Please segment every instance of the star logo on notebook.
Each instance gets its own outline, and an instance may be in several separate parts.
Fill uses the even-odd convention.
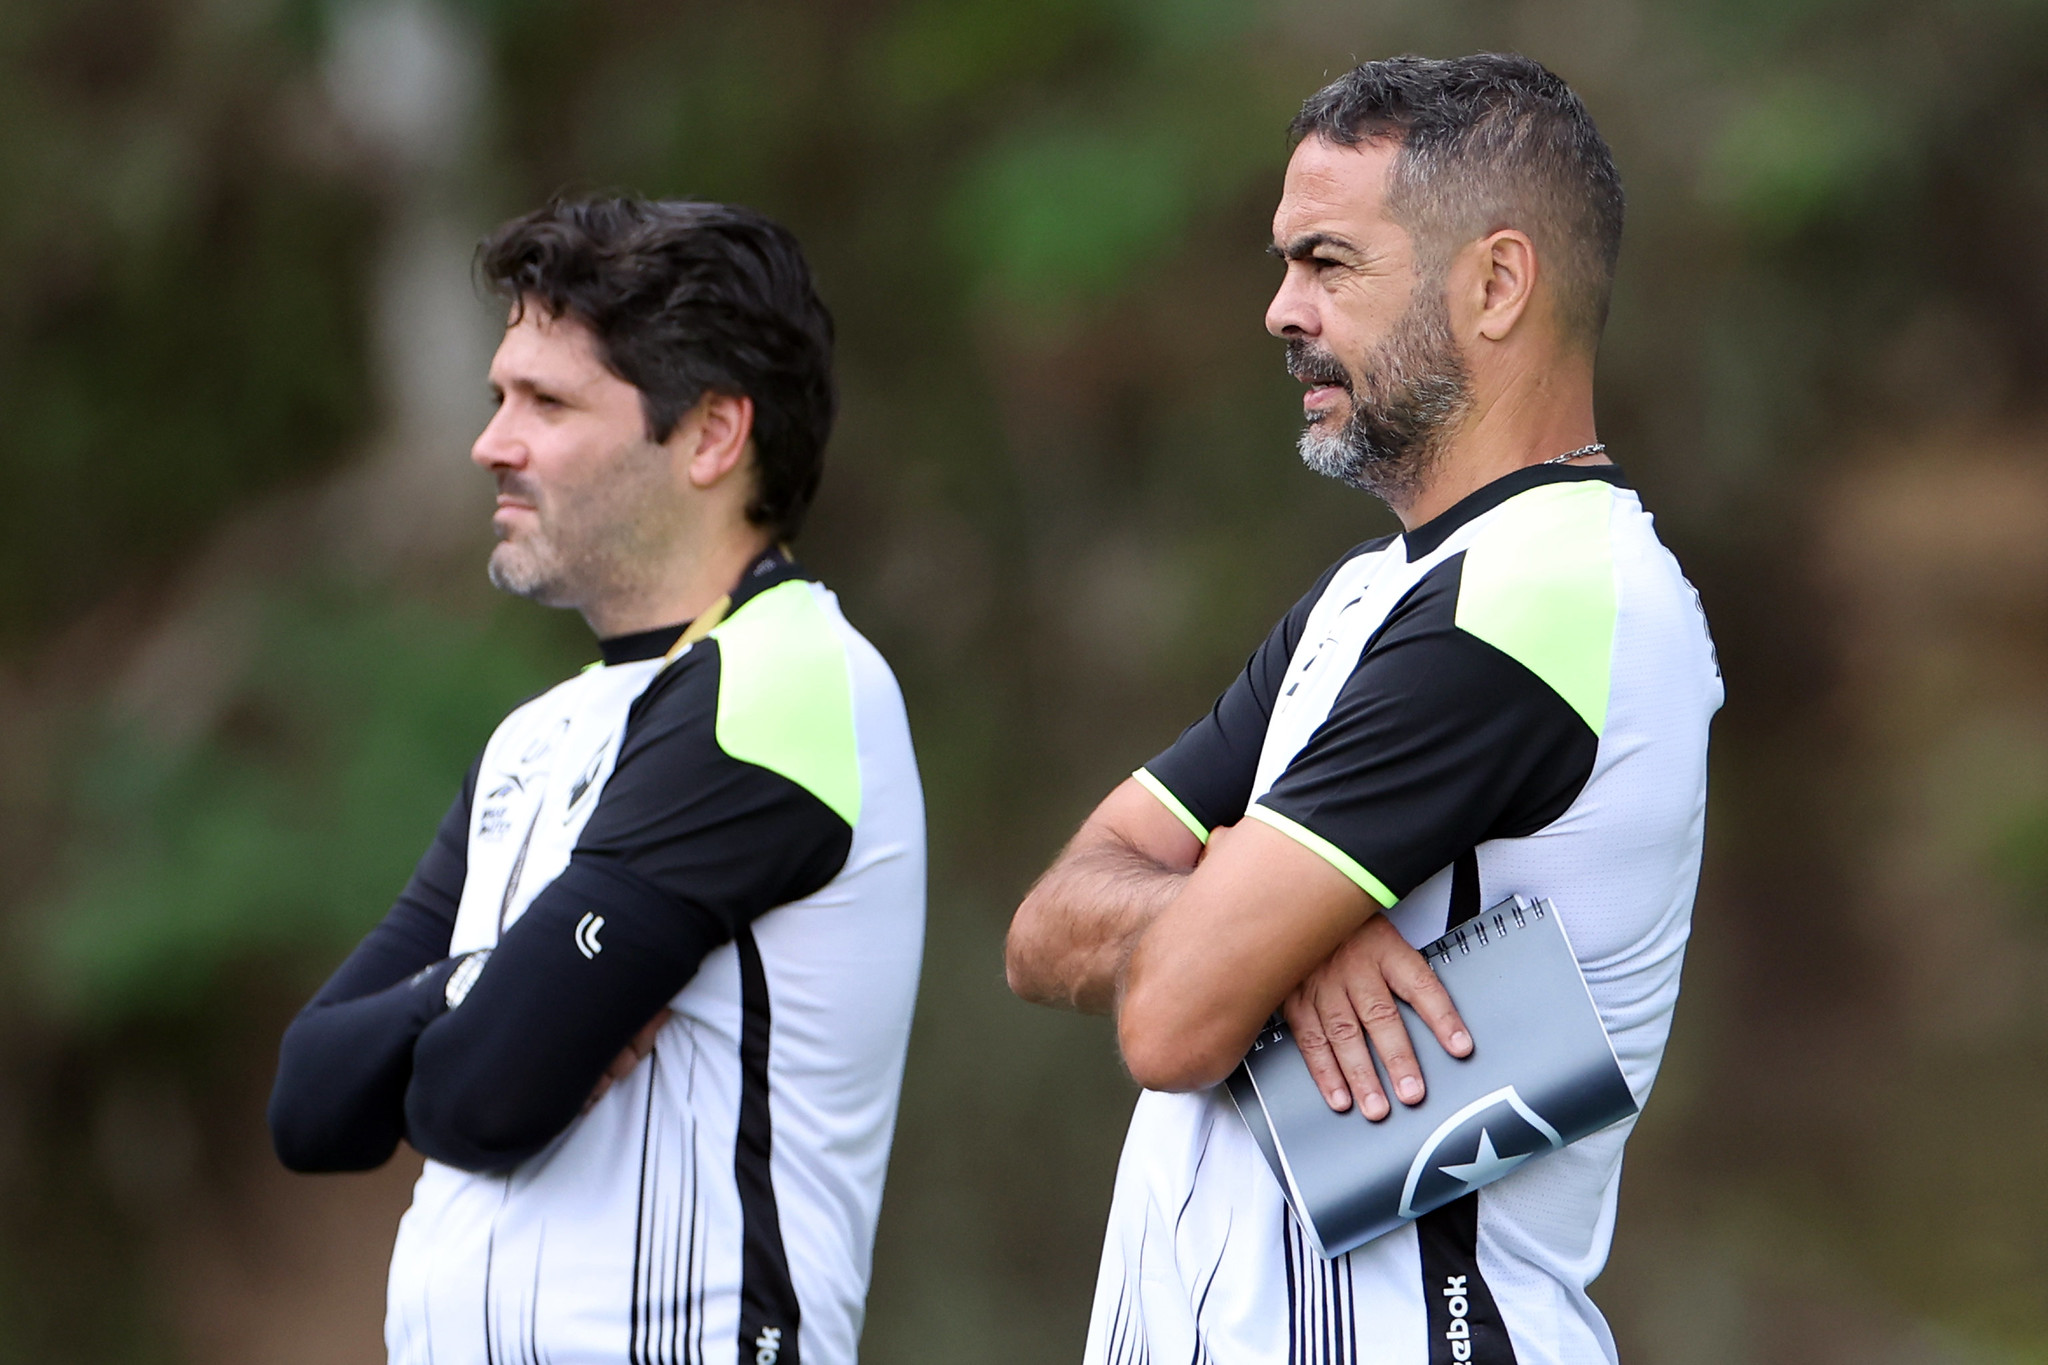
[[[1563,1146],[1562,1136],[1525,1101],[1512,1085],[1487,1094],[1460,1109],[1437,1127],[1417,1151],[1405,1180],[1399,1214],[1412,1219],[1510,1173],[1529,1159]]]

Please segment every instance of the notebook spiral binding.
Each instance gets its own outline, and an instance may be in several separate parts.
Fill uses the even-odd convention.
[[[1453,953],[1469,956],[1476,948],[1485,946],[1494,938],[1504,937],[1515,929],[1526,927],[1532,921],[1540,921],[1547,917],[1546,905],[1517,894],[1512,899],[1453,928],[1420,950],[1421,955],[1434,966],[1451,960]]]
[[[1452,960],[1453,954],[1470,955],[1474,950],[1547,917],[1546,904],[1517,894],[1510,900],[1451,929],[1438,939],[1422,947],[1419,952],[1434,968]],[[1289,1040],[1284,1016],[1276,1011],[1252,1042],[1252,1052]]]

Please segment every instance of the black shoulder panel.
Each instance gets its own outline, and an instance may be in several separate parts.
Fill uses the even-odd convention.
[[[1401,897],[1480,842],[1532,833],[1564,812],[1591,775],[1598,739],[1573,709],[1524,665],[1454,625],[1462,554],[1433,569],[1399,604],[1367,648],[1325,720],[1260,802],[1329,841]]]
[[[1272,709],[1311,612],[1343,565],[1360,556],[1385,549],[1395,538],[1389,535],[1356,545],[1328,568],[1277,624],[1248,660],[1243,671],[1203,717],[1186,728],[1174,744],[1145,764],[1145,770],[1167,788],[1207,830],[1234,824],[1245,814]]]

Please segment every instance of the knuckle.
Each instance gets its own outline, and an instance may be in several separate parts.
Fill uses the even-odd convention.
[[[1398,1008],[1391,999],[1384,997],[1377,997],[1366,1002],[1359,1011],[1360,1016],[1370,1029],[1399,1024],[1401,1017]]]
[[[1398,980],[1409,988],[1421,991],[1428,991],[1434,987],[1439,988],[1434,972],[1416,955],[1389,955],[1386,964],[1388,980]]]
[[[1352,1042],[1360,1036],[1361,1030],[1357,1021],[1347,1017],[1325,1021],[1324,1032],[1330,1041],[1341,1044]]]

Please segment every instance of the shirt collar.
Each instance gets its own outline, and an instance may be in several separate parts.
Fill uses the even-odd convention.
[[[754,596],[782,582],[807,576],[784,546],[773,545],[749,565],[731,591],[693,620],[599,640],[602,662],[608,666],[659,658],[672,654],[687,636],[690,643],[708,634],[711,629]]]
[[[1460,527],[1525,491],[1547,484],[1598,480],[1624,489],[1630,486],[1619,467],[1613,464],[1590,466],[1536,464],[1517,469],[1477,489],[1429,521],[1403,534],[1407,562],[1413,563],[1434,552]]]

